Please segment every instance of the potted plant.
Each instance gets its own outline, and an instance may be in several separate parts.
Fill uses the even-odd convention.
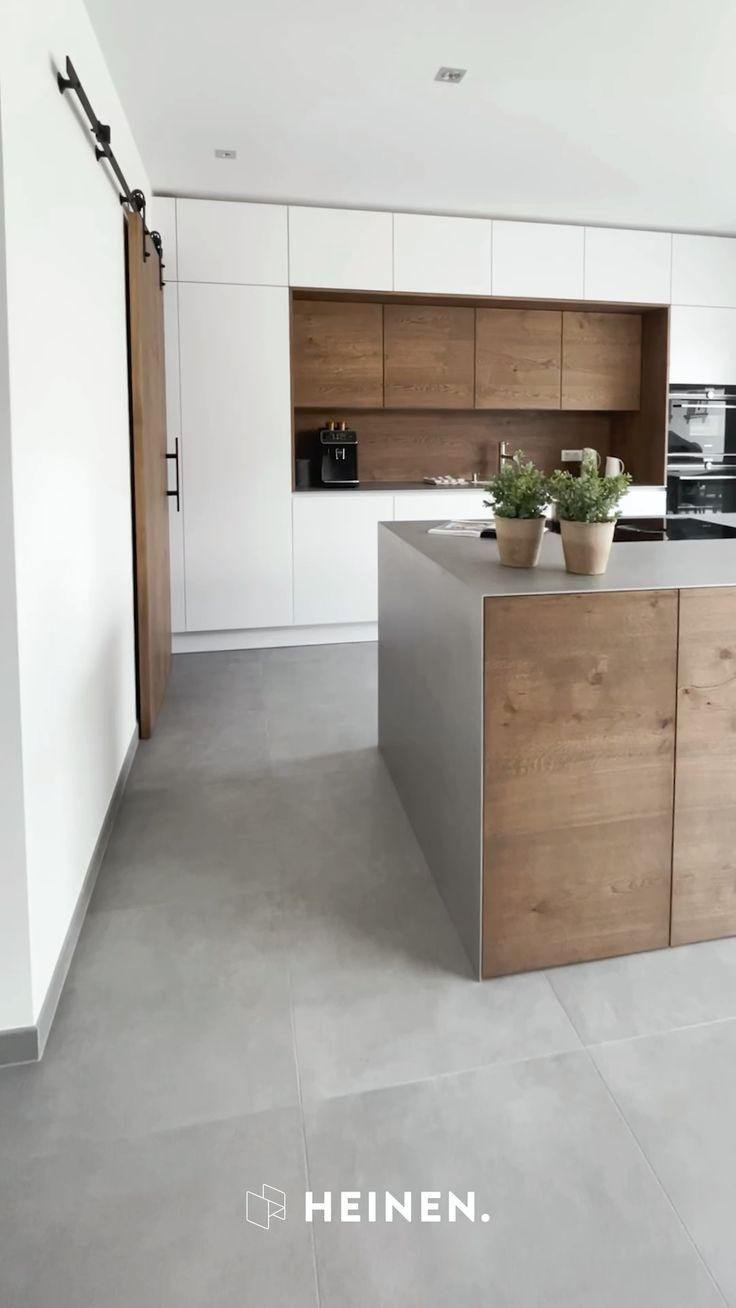
[[[514,567],[534,567],[538,562],[545,523],[544,511],[550,500],[547,477],[530,461],[525,460],[524,451],[518,450],[484,486],[492,499],[485,503],[493,508],[497,541],[501,564]]]
[[[585,575],[599,575],[604,573],[607,566],[617,518],[619,502],[632,480],[630,475],[601,476],[590,466],[579,477],[567,472],[555,472],[550,480],[550,495],[555,504],[559,523],[567,572]]]

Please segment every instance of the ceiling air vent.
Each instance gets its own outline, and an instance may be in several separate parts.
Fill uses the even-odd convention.
[[[439,82],[445,82],[455,84],[460,83],[466,74],[467,70],[465,69],[444,66],[439,68],[435,76],[435,80]]]

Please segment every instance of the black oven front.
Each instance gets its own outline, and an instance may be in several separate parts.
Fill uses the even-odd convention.
[[[667,508],[669,513],[706,511],[736,513],[736,385],[679,385],[670,387],[669,398],[668,458],[668,495]]]

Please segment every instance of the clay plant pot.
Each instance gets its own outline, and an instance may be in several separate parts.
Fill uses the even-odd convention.
[[[606,572],[616,523],[614,519],[606,522],[588,523],[561,519],[560,524],[561,536],[566,568],[569,573],[581,575],[600,575]]]
[[[501,564],[506,566],[524,568],[534,567],[538,563],[545,524],[545,518],[517,518],[495,517],[496,536]]]

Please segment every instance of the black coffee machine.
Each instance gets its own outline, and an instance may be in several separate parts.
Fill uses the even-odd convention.
[[[321,450],[321,481],[324,486],[357,485],[359,481],[358,474],[358,460],[357,433],[347,427],[347,423],[328,422],[326,426],[318,432]]]

